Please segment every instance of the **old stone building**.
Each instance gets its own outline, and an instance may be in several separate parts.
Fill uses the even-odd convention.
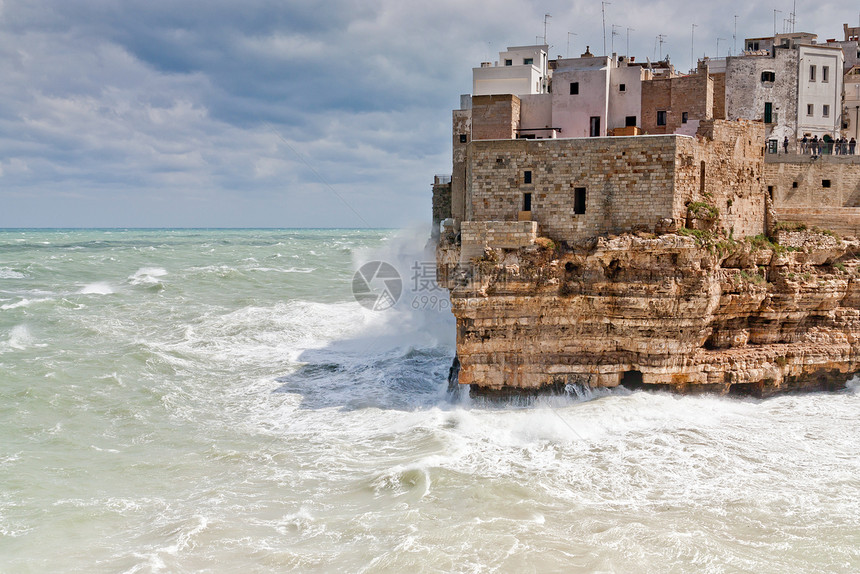
[[[537,84],[521,93],[487,93],[463,97],[452,118],[452,178],[436,176],[433,189],[433,219],[439,229],[437,251],[438,281],[449,290],[457,327],[458,382],[487,393],[620,385],[761,396],[780,391],[836,388],[860,369],[860,301],[858,241],[833,235],[860,235],[860,160],[857,156],[765,155],[765,138],[780,129],[822,129],[815,121],[832,117],[833,110],[820,107],[842,83],[837,48],[793,43],[801,37],[761,39],[745,56],[701,65],[695,74],[654,80],[653,70],[607,57],[549,61],[547,93]],[[637,114],[633,103],[619,98],[638,80],[641,85],[639,121],[652,135],[617,135],[612,118]],[[798,121],[797,102],[813,104],[812,120]],[[804,94],[790,108],[792,86]]]
[[[676,134],[695,135],[700,122],[714,119],[714,79],[709,75],[707,63],[700,63],[696,74],[674,77],[654,78],[642,83],[642,129],[645,134]]]

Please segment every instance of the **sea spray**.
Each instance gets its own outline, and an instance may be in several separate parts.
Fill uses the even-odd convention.
[[[860,471],[860,398],[856,382],[845,391],[760,400],[623,391],[505,401],[446,401],[446,381],[453,354],[454,324],[447,310],[412,309],[410,262],[400,265],[396,252],[424,258],[425,233],[399,246],[396,232],[370,230],[0,232],[0,268],[26,271],[25,277],[0,278],[3,305],[32,301],[0,310],[0,571],[143,572],[202,571],[436,571],[847,572],[858,571]],[[370,312],[353,299],[350,286],[356,269],[373,258],[394,261],[405,282],[402,298],[391,310]],[[132,280],[143,269],[160,269],[159,288]],[[116,288],[111,295],[79,294],[81,287],[102,281]],[[309,273],[263,272],[252,259],[274,269],[314,269]]]

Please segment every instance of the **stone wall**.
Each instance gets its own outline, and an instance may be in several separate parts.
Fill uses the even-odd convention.
[[[860,156],[821,156],[814,158],[808,155],[768,155],[765,160],[764,169],[764,181],[772,193],[775,208],[789,208],[860,207]]]
[[[778,221],[799,223],[833,231],[841,235],[860,236],[860,156],[821,156],[817,158],[806,155],[773,156],[767,155],[764,166],[764,180],[772,199]]]
[[[452,152],[451,210],[452,216],[455,220],[455,226],[459,226],[459,222],[467,218],[467,208],[468,204],[466,196],[467,176],[467,157],[468,145],[472,138],[471,109],[462,109],[453,111],[452,134]]]
[[[487,96],[473,96],[471,113],[472,123],[472,140],[514,139],[519,127],[521,101],[516,95],[489,95]]]
[[[438,177],[432,188],[432,234],[434,238],[439,234],[440,224],[442,220],[452,217],[451,210],[451,203],[452,195],[451,190],[452,186],[450,181],[444,183],[439,182]]]
[[[516,221],[523,207],[524,193],[531,193],[531,218],[540,224],[542,233],[554,239],[571,241],[605,233],[617,233],[641,226],[652,230],[661,220],[682,215],[673,213],[673,187],[677,136],[647,137],[625,137],[537,140],[474,141],[470,150],[470,178],[472,218],[477,221]],[[573,213],[577,188],[585,188],[585,213]],[[525,183],[527,171],[531,173],[531,183]]]
[[[697,74],[672,78],[656,78],[642,83],[642,128],[646,134],[661,134],[684,133],[689,135],[695,133],[699,121],[712,119],[714,115],[714,80],[708,75],[707,66],[703,64]],[[666,125],[657,125],[657,111],[666,111]],[[683,122],[683,115],[686,111],[688,120]]]
[[[697,139],[680,138],[674,190],[675,213],[682,212],[688,203],[701,202],[711,205],[719,210],[720,224],[727,234],[737,238],[757,235],[764,232],[765,195],[762,183],[763,149],[760,142],[765,127],[760,122],[711,120],[701,122]]]
[[[716,73],[711,75],[713,82],[713,118],[718,120],[722,119],[726,119],[726,73]]]
[[[776,138],[781,142],[787,135],[793,146],[795,141],[797,122],[797,81],[798,51],[793,49],[786,50],[777,48],[775,57],[767,56],[747,56],[731,57],[727,59],[727,83],[725,89],[725,116],[729,121],[741,118],[752,120],[765,120],[765,103],[769,101],[772,105],[772,123],[768,125],[766,136]],[[774,82],[762,81],[762,72],[774,72]]]
[[[484,255],[485,249],[489,247],[495,248],[516,249],[534,244],[537,237],[538,226],[536,222],[530,221],[468,221],[461,224],[461,252],[460,259],[465,262],[477,257]]]
[[[560,241],[575,241],[606,233],[621,233],[639,230],[652,232],[687,225],[687,204],[698,202],[710,204],[719,210],[722,226],[737,238],[764,232],[764,191],[761,180],[762,150],[758,142],[764,126],[755,122],[711,121],[702,123],[699,137],[668,136],[537,140],[474,141],[469,150],[469,179],[467,192],[471,206],[471,219],[478,221],[516,221],[524,207],[524,194],[531,194],[531,219],[539,223],[543,234]],[[576,213],[577,194],[581,198],[584,192],[584,213]]]

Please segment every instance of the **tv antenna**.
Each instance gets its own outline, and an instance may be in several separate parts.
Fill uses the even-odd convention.
[[[616,31],[616,29],[621,27],[621,26],[613,24],[611,26],[611,53],[615,53],[614,46],[614,37],[621,35]]]
[[[656,38],[659,43],[659,55],[660,57],[658,61],[662,61],[662,47],[664,43],[664,41],[667,37],[667,35],[661,34],[659,34]]]
[[[546,13],[544,17],[544,37],[543,35],[544,44],[548,44],[547,39],[547,27],[548,21],[551,17],[550,13]]]
[[[568,32],[567,35],[567,54],[566,52],[567,57],[570,57],[570,35],[577,36],[577,34],[572,32]]]
[[[626,54],[626,59],[630,60],[629,59],[629,45],[630,31],[635,31],[635,29],[630,27],[627,27],[627,35]]]
[[[611,5],[610,2],[602,1],[601,4],[602,15],[603,31],[603,55],[606,56],[606,49],[605,42],[606,38],[605,19],[605,5]]]

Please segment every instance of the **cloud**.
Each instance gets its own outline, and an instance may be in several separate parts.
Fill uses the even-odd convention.
[[[413,220],[429,220],[429,191],[433,174],[450,172],[450,114],[460,95],[471,90],[471,67],[493,60],[504,46],[530,44],[543,32],[544,13],[551,12],[547,33],[553,55],[566,53],[569,31],[572,53],[602,50],[603,34],[599,2],[549,0],[545,2],[441,0],[437,2],[331,0],[321,3],[275,0],[190,0],[183,2],[156,0],[0,0],[0,208],[0,226],[393,226]],[[611,24],[616,24],[615,51],[626,51],[626,27],[631,27],[630,50],[641,59],[653,56],[656,34],[668,34],[664,50],[682,70],[690,63],[690,24],[698,23],[693,53],[714,55],[716,37],[731,38],[736,13],[739,39],[773,32],[773,8],[747,3],[705,5],[669,0],[647,4],[617,0],[607,6],[607,47],[612,42]],[[831,37],[841,35],[842,5],[825,2],[799,7],[798,26]]]

